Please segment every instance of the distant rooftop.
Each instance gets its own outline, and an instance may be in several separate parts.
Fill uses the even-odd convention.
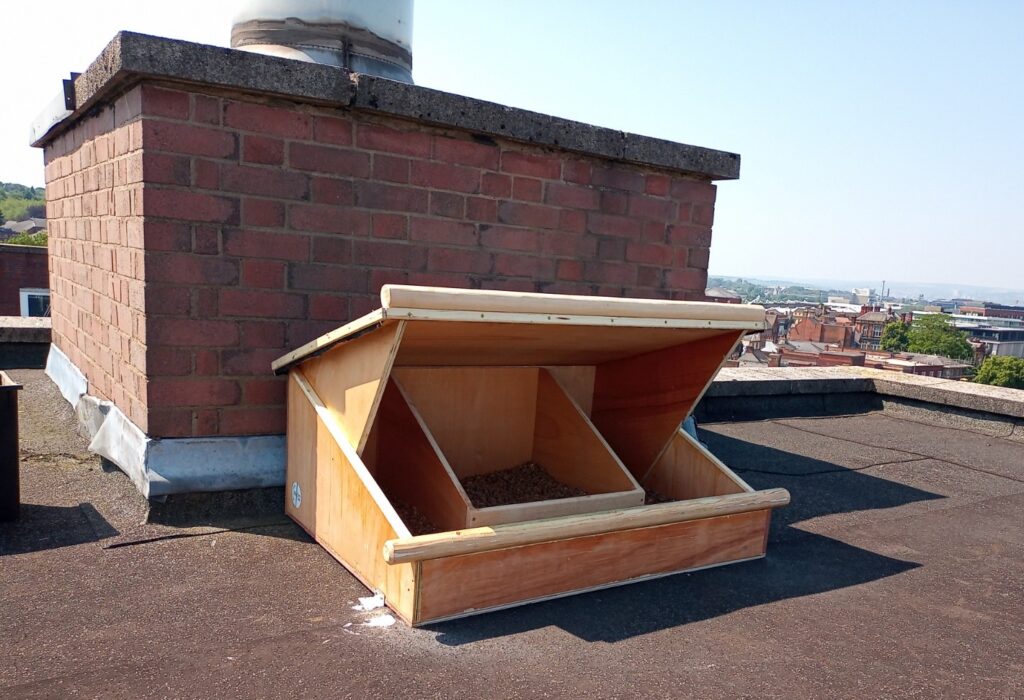
[[[892,318],[892,315],[886,312],[878,311],[871,311],[863,314],[857,317],[857,320],[872,322],[877,322],[886,321]]]
[[[721,287],[710,287],[705,290],[705,295],[708,297],[720,298],[741,299],[742,297],[740,294],[732,290]]]

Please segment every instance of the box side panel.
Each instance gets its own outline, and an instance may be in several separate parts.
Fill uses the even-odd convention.
[[[285,496],[285,513],[314,536],[316,532],[317,490],[316,468],[318,431],[316,413],[302,392],[294,374],[289,374],[287,389],[287,458]]]
[[[358,338],[336,346],[323,355],[301,363],[301,371],[336,419],[351,444],[361,455],[365,447],[373,420],[404,329],[404,322],[389,324]]]
[[[397,502],[414,507],[435,525],[445,530],[456,530],[466,527],[469,503],[454,474],[421,426],[395,383],[389,380],[382,400],[374,431],[378,436],[375,478],[393,505]]]
[[[383,592],[389,605],[405,619],[413,619],[415,586],[413,565],[387,566],[382,557],[383,542],[398,536],[354,470],[351,463],[298,385],[293,371],[289,378],[288,401],[288,458],[285,513],[291,517],[370,589]]]
[[[542,369],[539,374],[533,442],[533,461],[543,465],[554,478],[561,482],[581,489],[590,494],[597,494],[636,490],[638,485],[585,415],[567,395],[559,384],[547,371]]]
[[[569,396],[586,416],[590,417],[592,409],[596,367],[592,365],[581,365],[577,366],[550,366],[544,367],[558,382]]]
[[[410,403],[421,416],[456,474],[461,477],[492,472],[517,466],[531,460],[537,388],[538,369],[527,367],[495,368],[460,367],[438,367],[436,368],[396,369],[394,375]]]
[[[749,492],[753,490],[706,451],[698,447],[681,429],[672,438],[670,443],[642,482],[644,488],[674,500],[685,500],[738,493]]]
[[[643,478],[708,386],[727,355],[743,334],[727,330],[714,336],[658,351],[598,365],[596,374],[592,420],[629,470],[639,479]]]
[[[423,561],[420,585],[420,602],[416,623],[462,615],[640,578],[756,557],[764,554],[764,536],[768,526],[770,509],[647,528],[621,531],[474,554]]]

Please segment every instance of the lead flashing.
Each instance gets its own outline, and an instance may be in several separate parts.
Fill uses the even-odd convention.
[[[75,110],[55,123],[43,114],[33,127],[33,146],[44,147],[105,99],[110,99],[137,82],[148,79],[213,87],[381,114],[479,134],[669,170],[712,180],[727,180],[739,178],[740,155],[610,129],[363,74],[352,73],[339,68],[129,32],[119,32],[88,69],[74,80]]]

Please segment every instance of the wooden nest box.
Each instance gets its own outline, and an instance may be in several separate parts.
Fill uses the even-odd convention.
[[[764,556],[771,509],[790,501],[785,490],[754,491],[680,427],[742,334],[764,328],[764,309],[752,306],[394,286],[385,286],[381,308],[276,360],[274,371],[289,373],[288,398],[286,512],[369,588],[384,594],[387,605],[411,625],[434,622],[617,584]]]

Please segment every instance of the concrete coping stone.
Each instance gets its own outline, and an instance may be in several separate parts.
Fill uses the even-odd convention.
[[[48,249],[46,246],[24,245],[20,244],[0,243],[0,253],[21,253],[41,255],[48,255]]]
[[[740,155],[619,131],[414,85],[351,72],[339,68],[130,32],[119,32],[98,57],[74,82],[75,110],[54,122],[42,114],[33,127],[33,145],[41,148],[72,126],[93,108],[145,78],[274,96],[298,101],[383,114],[438,126],[668,170],[709,180],[727,180],[739,178]]]
[[[50,343],[51,337],[51,318],[45,317],[0,316],[0,344],[13,343]]]
[[[869,368],[849,367],[807,368],[761,368],[757,369],[723,368],[706,392],[708,397],[769,396],[804,394],[866,392],[1024,419],[1024,391],[954,380],[899,373]]]

